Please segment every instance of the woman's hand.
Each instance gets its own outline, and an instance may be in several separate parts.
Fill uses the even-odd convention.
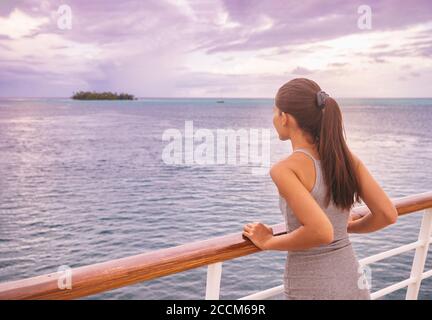
[[[350,214],[348,222],[349,223],[362,218],[363,216],[357,213],[351,212],[350,213]]]
[[[364,217],[364,216],[357,213],[351,212],[350,211],[350,215],[348,221],[347,230],[349,234],[351,230],[351,228],[354,224],[355,221],[360,219]]]
[[[273,236],[273,232],[272,228],[267,225],[263,224],[259,222],[255,222],[253,223],[249,223],[244,226],[244,228],[243,235],[250,239],[256,246],[262,250],[266,250],[266,244]]]

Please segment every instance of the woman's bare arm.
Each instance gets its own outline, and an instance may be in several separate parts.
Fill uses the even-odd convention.
[[[279,236],[273,236],[265,243],[265,249],[270,250],[293,251],[307,249],[332,242],[334,234],[333,227],[327,216],[296,175],[286,164],[278,163],[272,167],[270,174],[279,191],[280,195],[284,197],[290,207],[301,224],[301,226],[292,232]]]
[[[353,156],[357,163],[356,174],[360,185],[359,192],[360,197],[365,203],[371,212],[363,217],[349,222],[348,227],[348,232],[353,233],[366,233],[376,231],[396,222],[398,217],[397,211],[390,199],[387,195],[375,180],[361,160],[353,155]]]

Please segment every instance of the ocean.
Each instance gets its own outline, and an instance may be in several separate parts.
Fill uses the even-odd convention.
[[[272,127],[272,113],[273,99],[224,99],[224,103],[217,103],[217,99],[171,99],[153,98],[130,101],[75,101],[68,99],[3,99],[0,106],[0,283],[57,271],[61,265],[76,267],[170,247],[235,232],[241,233],[244,223],[259,221],[270,225],[284,222],[279,208],[277,191],[268,174],[255,174],[249,164],[167,164],[162,155],[168,143],[162,136],[171,128],[183,133],[186,121],[192,121],[195,129],[261,129],[270,132],[270,164],[292,153],[290,143],[279,141]],[[344,117],[345,129],[349,146],[362,160],[389,196],[395,198],[430,191],[432,187],[432,99],[338,99]],[[286,252],[267,251],[223,263],[220,299],[234,299],[282,284]],[[87,299],[204,299],[207,266],[92,296]],[[421,212],[399,218],[398,223],[376,233],[350,236],[359,259],[417,240],[421,219]],[[372,264],[371,282],[372,292],[409,277],[413,255],[413,251]],[[432,278],[422,281],[419,299],[432,299]],[[384,299],[404,299],[406,288],[388,295]],[[430,252],[425,270],[432,269],[432,256]]]

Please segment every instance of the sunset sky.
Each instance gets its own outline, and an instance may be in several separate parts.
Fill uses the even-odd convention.
[[[337,97],[432,97],[432,0],[332,1],[195,0],[96,0],[44,1],[22,0],[0,0],[0,97],[67,97],[77,90],[100,90],[123,91],[142,97],[273,97],[277,89],[285,82],[295,77],[306,77],[316,80],[324,90]],[[359,5],[369,5],[372,11],[372,29],[358,28]],[[72,29],[60,29],[58,9],[64,3],[72,9]]]

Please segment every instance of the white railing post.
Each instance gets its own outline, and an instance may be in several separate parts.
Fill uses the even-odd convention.
[[[206,291],[206,295],[205,299],[208,300],[219,300],[220,292],[220,288],[222,269],[222,262],[219,262],[208,265],[207,278]]]
[[[418,296],[422,278],[422,275],[424,268],[428,252],[432,230],[432,208],[430,208],[425,210],[422,220],[420,229],[419,234],[418,240],[423,244],[416,249],[415,254],[413,261],[410,278],[415,280],[415,282],[411,283],[408,287],[406,295],[406,300],[416,300]]]

